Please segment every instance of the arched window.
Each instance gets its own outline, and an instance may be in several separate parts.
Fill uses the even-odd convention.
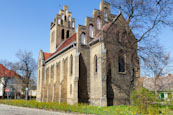
[[[89,27],[89,36],[93,38],[94,34],[93,36],[94,30],[94,28],[92,24],[90,24]]]
[[[104,20],[107,21],[109,20],[106,18],[108,18],[107,9],[105,6],[104,11]]]
[[[97,17],[97,29],[100,30],[101,28],[101,22],[100,17]]]
[[[71,54],[70,59],[70,73],[72,76],[73,72],[73,56]]]
[[[95,68],[95,72],[96,74],[98,70],[98,66],[97,63],[98,65],[98,60],[96,54],[94,58],[94,62],[95,66],[94,64]]]
[[[81,44],[86,45],[86,37],[84,31],[81,35]]]
[[[66,38],[69,38],[70,31],[68,29],[66,33]]]
[[[64,29],[62,29],[61,34],[61,39],[64,40]]]
[[[120,51],[120,54],[118,60],[119,72],[125,72],[125,57],[122,51]]]

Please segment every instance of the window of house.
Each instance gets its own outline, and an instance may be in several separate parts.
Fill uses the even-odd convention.
[[[73,56],[71,54],[70,59],[70,73],[72,76],[73,72]]]
[[[86,45],[86,37],[84,31],[81,35],[81,44]]]
[[[93,38],[94,34],[94,28],[92,24],[90,24],[89,27],[89,36]]]
[[[123,53],[121,52],[118,59],[119,72],[125,72],[125,57]]]
[[[97,17],[97,29],[100,30],[101,28],[101,22],[100,17]]]
[[[66,38],[69,38],[70,31],[68,29],[66,33]]]
[[[61,34],[61,39],[64,40],[64,29],[62,29]]]
[[[98,60],[96,54],[94,58],[94,62],[95,66],[94,64],[95,68],[95,72],[96,74],[98,70],[98,66],[97,63],[98,65]]]
[[[104,20],[107,21],[108,21],[108,19],[107,8],[105,6],[104,11]]]

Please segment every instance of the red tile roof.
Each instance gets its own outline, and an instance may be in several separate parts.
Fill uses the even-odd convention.
[[[43,54],[44,56],[44,60],[47,60],[50,56],[51,58],[51,55],[53,54],[44,52]]]
[[[17,75],[13,70],[9,70],[1,64],[0,65],[0,77],[16,77]]]
[[[74,34],[65,40],[58,48],[54,53],[48,53],[44,52],[43,55],[44,53],[44,59],[46,60],[50,58],[52,56],[61,51],[66,47],[72,43],[72,42],[76,41],[76,33],[74,33]]]

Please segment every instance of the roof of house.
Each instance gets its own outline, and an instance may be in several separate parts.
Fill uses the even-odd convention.
[[[1,64],[0,65],[0,77],[16,77],[17,76],[16,72],[15,72],[12,70],[7,69],[6,67]]]
[[[173,75],[169,75],[164,77],[159,77],[156,82],[156,89],[159,91],[166,91],[173,90]],[[144,87],[150,90],[154,91],[155,88],[154,83],[154,78],[150,78],[142,77],[140,79],[143,83],[143,87]]]

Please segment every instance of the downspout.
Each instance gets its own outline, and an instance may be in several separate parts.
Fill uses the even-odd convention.
[[[102,75],[102,40],[103,39],[99,38],[100,44],[100,58],[101,66],[99,67],[101,67],[100,80],[100,89],[101,87],[100,92],[101,93],[100,100],[100,106],[102,106],[102,97],[103,99],[102,94],[102,78],[103,80]]]

